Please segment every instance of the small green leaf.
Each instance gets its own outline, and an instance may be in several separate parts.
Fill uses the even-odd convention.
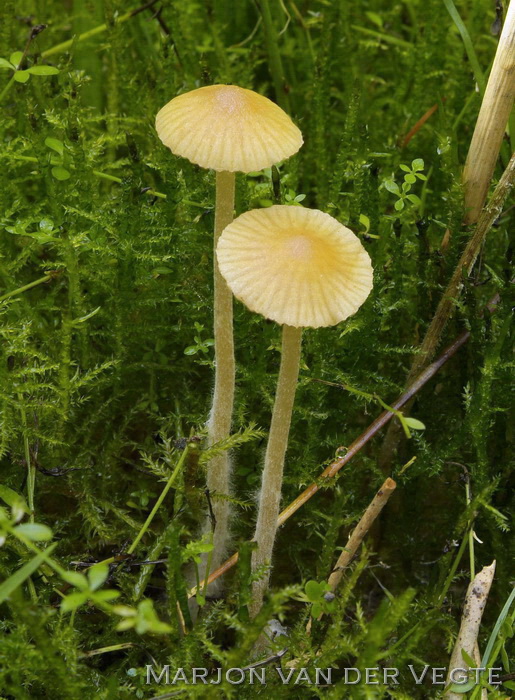
[[[84,575],[78,572],[74,571],[66,571],[62,576],[65,582],[66,582],[82,591],[87,591],[89,588],[88,580]]]
[[[426,426],[419,420],[411,417],[405,417],[404,420],[408,426],[412,429],[417,430],[425,430]]]
[[[67,612],[72,611],[76,609],[83,604],[88,600],[88,594],[83,592],[78,593],[72,593],[65,597],[61,602],[60,607],[63,612]]]
[[[55,151],[61,156],[63,156],[64,146],[63,142],[55,138],[51,137],[47,137],[44,142],[47,147]]]
[[[23,51],[16,51],[11,54],[9,59],[11,63],[12,63],[14,67],[17,67],[22,59],[23,55]]]
[[[24,497],[9,487],[0,484],[0,499],[12,507],[16,505],[23,504],[28,511]]]
[[[400,164],[399,168],[405,172],[410,173],[411,173],[411,169],[406,165],[404,164]]]
[[[14,73],[14,77],[13,75],[15,81],[21,83],[25,83],[29,80],[30,76],[30,74],[25,70],[19,70]]]
[[[396,182],[390,179],[391,180],[386,180],[384,183],[386,189],[391,193],[399,195],[400,191],[399,187]]]
[[[146,599],[138,604],[138,614],[136,620],[135,629],[138,634],[142,634],[147,632],[160,634],[172,631],[172,628],[166,623],[160,621],[153,607],[153,601],[149,599]]]
[[[416,195],[412,194],[408,194],[407,197],[408,200],[414,204],[418,206],[421,205],[421,201],[419,197]]]
[[[107,578],[109,573],[109,568],[107,564],[99,563],[90,568],[87,573],[89,581],[89,585],[90,589],[94,591],[101,587]]]
[[[395,202],[394,207],[397,211],[401,211],[404,207],[404,201],[401,199],[400,199]]]
[[[312,607],[311,612],[312,617],[316,619],[317,618],[323,613],[322,606],[321,607],[320,603],[314,603]]]
[[[370,221],[369,217],[363,214],[360,214],[359,219],[359,223],[363,225],[365,227],[365,231],[367,234],[370,229]]]
[[[24,515],[28,512],[28,508],[24,501],[20,500],[21,501],[15,502],[11,508],[12,523],[19,523],[23,519]]]
[[[137,613],[136,609],[130,606],[122,605],[113,606],[112,611],[113,613],[122,617],[136,617]]]
[[[416,182],[416,176],[410,173],[408,175],[407,173],[404,177],[405,182],[412,184]]]
[[[102,602],[106,602],[117,598],[121,595],[120,591],[112,589],[105,590],[99,591],[94,594],[94,600]]]
[[[53,167],[51,171],[53,176],[58,180],[62,181],[66,180],[70,178],[70,174],[68,170],[67,170],[61,166],[55,166],[57,167]]]
[[[54,75],[59,73],[58,69],[52,66],[46,65],[36,65],[38,66],[33,66],[27,69],[30,74],[37,75]]]
[[[412,170],[415,171],[422,171],[424,168],[424,160],[420,158],[418,159],[414,159],[412,162]]]
[[[319,601],[325,591],[325,584],[313,580],[309,580],[305,585],[305,591],[306,595],[310,601],[314,602]]]
[[[14,533],[20,534],[32,541],[49,541],[52,537],[52,532],[50,528],[42,524],[34,523],[24,523],[14,528]]]
[[[184,354],[189,356],[193,355],[197,353],[199,349],[197,346],[189,346],[184,350]]]
[[[3,58],[0,58],[0,68],[8,69],[13,70],[15,69],[15,65],[14,67],[10,62]]]
[[[125,631],[135,626],[135,618],[127,618],[119,622],[115,629],[118,631]]]

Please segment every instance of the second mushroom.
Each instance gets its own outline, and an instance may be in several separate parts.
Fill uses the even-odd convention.
[[[373,273],[370,257],[355,234],[332,217],[320,211],[301,207],[276,205],[269,208],[244,213],[225,228],[218,242],[217,255],[220,271],[234,295],[250,309],[282,325],[282,353],[277,388],[264,464],[255,535],[257,546],[253,559],[253,571],[270,564],[277,530],[284,465],[300,362],[302,329],[336,325],[355,313],[367,298],[372,288]],[[255,616],[260,610],[269,580],[270,572],[254,584],[250,615]]]

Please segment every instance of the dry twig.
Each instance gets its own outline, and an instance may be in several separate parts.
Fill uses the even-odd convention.
[[[350,536],[347,543],[339,557],[333,570],[328,580],[332,592],[334,593],[343,577],[346,567],[350,564],[363,540],[396,488],[397,484],[393,479],[387,478],[384,482],[368,507]],[[310,634],[311,630],[312,619],[310,618],[306,627],[307,634]],[[317,619],[322,619],[322,615]]]
[[[337,562],[328,580],[331,590],[334,592],[338,586],[343,576],[345,568],[349,565],[356,553],[363,540],[396,488],[396,483],[392,478],[387,478],[368,507],[350,536],[348,541]]]

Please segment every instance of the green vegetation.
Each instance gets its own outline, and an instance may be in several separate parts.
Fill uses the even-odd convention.
[[[343,685],[340,668],[448,666],[470,576],[495,559],[498,565],[478,640],[489,664],[514,674],[514,555],[515,471],[510,458],[513,422],[509,280],[514,209],[508,201],[489,233],[446,326],[440,350],[467,328],[471,338],[418,393],[409,417],[397,414],[393,421],[402,426],[397,452],[390,450],[381,431],[278,530],[270,596],[258,617],[248,621],[255,505],[280,359],[280,328],[236,303],[234,320],[237,374],[233,436],[208,450],[205,441],[213,381],[212,288],[213,174],[172,155],[158,140],[154,128],[155,113],[176,94],[208,84],[232,83],[266,94],[291,115],[306,139],[298,154],[276,168],[236,177],[236,213],[276,203],[320,208],[357,232],[370,255],[375,270],[374,289],[361,311],[338,327],[304,331],[301,367],[284,474],[283,505],[291,502],[403,392],[410,366],[473,228],[465,226],[461,174],[498,38],[490,32],[496,16],[491,0],[366,0],[162,0],[141,11],[123,0],[3,0],[0,9],[0,544],[0,698],[68,700],[146,698],[186,688],[178,697],[222,697],[221,686],[147,686],[145,665],[191,668],[244,667],[253,662],[252,650],[268,619],[277,618],[289,633],[274,642],[284,669],[295,658],[299,667],[334,667],[332,686],[283,685],[277,675],[268,675],[268,686],[223,685],[225,697],[438,698],[444,686],[417,685],[404,674],[401,686]],[[204,470],[210,459],[230,448],[233,461],[233,551],[239,551],[238,565],[226,574],[224,595],[213,601],[197,593],[198,617],[187,603],[198,565],[211,546],[199,534],[208,510]],[[325,594],[327,580],[349,534],[387,475],[398,487],[331,600]],[[509,161],[515,139],[514,119],[500,154],[491,192]],[[490,698],[505,698],[515,687],[508,679],[501,690],[489,689]],[[497,293],[499,297],[492,314],[484,307]]]

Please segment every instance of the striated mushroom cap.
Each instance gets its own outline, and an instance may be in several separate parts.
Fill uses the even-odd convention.
[[[318,327],[335,325],[354,314],[368,297],[373,285],[373,272],[370,257],[355,234],[329,215],[320,211],[301,207],[279,205],[244,213],[225,228],[218,242],[217,253],[219,268],[233,294],[251,310],[279,323],[297,327]]]
[[[181,156],[202,167],[222,171],[233,171],[252,172],[271,166],[295,154],[303,143],[302,134],[285,112],[269,99],[250,90],[231,85],[214,85],[200,88],[174,98],[159,111],[156,118],[156,130],[161,141],[175,154]]]

